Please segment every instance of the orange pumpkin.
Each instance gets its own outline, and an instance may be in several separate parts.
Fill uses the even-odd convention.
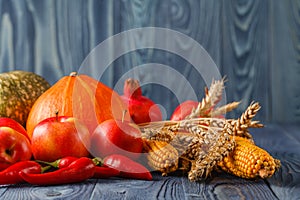
[[[29,136],[31,139],[33,130],[39,122],[47,118],[55,116],[55,113],[58,112],[60,116],[72,116],[82,121],[88,128],[91,134],[98,124],[108,119],[122,119],[124,111],[126,108],[120,96],[110,88],[102,83],[86,75],[79,75],[75,72],[62,78],[38,98],[34,104],[30,112],[27,120],[26,127]],[[124,120],[130,120],[130,116],[128,114],[124,116]]]

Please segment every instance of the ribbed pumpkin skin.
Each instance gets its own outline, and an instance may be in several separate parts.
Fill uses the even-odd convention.
[[[11,118],[15,120],[25,127],[28,115],[33,105],[37,98],[49,88],[50,88],[50,84],[42,77],[36,74],[31,72],[21,71],[12,71],[8,72],[2,73],[0,75],[0,117],[6,117]]]
[[[31,139],[34,127],[41,121],[47,118],[55,116],[57,110],[59,116],[73,116],[86,124],[91,134],[98,124],[108,119],[122,119],[123,112],[126,108],[120,96],[109,87],[94,79],[86,75],[70,75],[62,78],[43,94],[39,97],[33,106],[29,114],[26,127],[29,136]],[[130,120],[128,113],[124,119],[126,120]]]

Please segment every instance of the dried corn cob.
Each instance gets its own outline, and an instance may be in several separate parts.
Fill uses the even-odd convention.
[[[267,152],[254,144],[253,142],[246,138],[235,136],[234,138],[236,145],[233,151],[226,157],[220,162],[218,162],[218,166],[224,171],[243,178],[248,178],[248,179],[260,177],[263,178],[268,178],[272,176],[277,168],[280,166],[280,161],[275,159]]]
[[[148,140],[144,140],[143,145],[144,143],[144,148],[148,154],[147,153],[147,158],[149,166],[158,171],[162,172],[162,176],[166,176],[168,173],[176,171],[178,168],[178,158],[179,158],[177,150],[172,146],[168,143],[163,141]]]

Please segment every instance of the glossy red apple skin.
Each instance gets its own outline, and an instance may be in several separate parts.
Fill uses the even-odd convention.
[[[143,143],[140,130],[136,125],[132,123],[126,122],[110,119],[105,121],[98,125],[91,137],[91,152],[94,156],[103,158],[109,155],[116,154],[120,154],[128,157],[134,160],[138,159],[142,152],[143,147]]]
[[[35,128],[33,132],[31,143],[33,156],[36,159],[50,162],[68,156],[80,157],[89,156],[90,138],[90,133],[87,127],[82,123],[76,119],[72,117],[63,116],[54,117],[48,118],[40,122]]]
[[[23,126],[19,123],[13,119],[5,117],[0,117],[0,127],[9,127],[17,131],[25,136],[30,140],[28,136],[27,132]]]
[[[199,102],[191,100],[188,100],[183,102],[177,107],[176,107],[170,119],[174,121],[178,121],[182,120],[191,113],[192,109],[194,108],[196,109],[199,103]]]
[[[17,162],[26,160],[30,160],[32,156],[31,146],[29,140],[22,134],[9,127],[0,127],[0,163],[3,164],[13,164]]]

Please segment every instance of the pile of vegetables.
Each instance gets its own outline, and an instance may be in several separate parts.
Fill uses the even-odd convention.
[[[257,178],[259,173],[261,178],[267,178],[273,175],[280,162],[266,153],[264,158],[274,161],[269,168],[265,167],[263,172],[248,172],[246,168],[241,170],[240,165],[242,159],[245,164],[250,157],[238,158],[243,147],[235,148],[235,137],[242,137],[251,142],[252,138],[249,133],[241,134],[236,121],[226,119],[224,123],[220,121],[223,117],[224,108],[215,108],[215,104],[220,100],[220,92],[223,88],[222,84],[213,84],[202,102],[186,101],[175,110],[170,120],[162,122],[162,114],[158,106],[150,98],[143,96],[138,80],[132,79],[126,80],[124,84],[124,92],[122,96],[107,86],[89,76],[73,73],[58,80],[54,85],[50,86],[44,78],[31,72],[15,71],[0,74],[0,135],[7,139],[0,142],[0,185],[10,184],[27,183],[35,185],[56,185],[81,182],[88,179],[108,178],[115,177],[145,180],[152,180],[151,170],[160,171],[165,175],[183,168],[191,181],[196,181],[206,177],[216,165],[226,172],[245,178]],[[204,146],[203,142],[208,135],[214,141],[218,141],[218,147],[224,149],[221,156],[209,156],[210,151],[217,147]],[[18,149],[5,147],[4,142],[8,144],[17,137],[12,135],[18,135],[18,141],[24,145]],[[259,127],[260,123],[251,121],[254,113],[247,125],[251,127]],[[236,102],[226,106],[227,111],[236,107]],[[19,156],[24,154],[23,146],[29,148],[27,156]],[[204,166],[202,161],[210,158],[210,163]],[[218,123],[218,128],[214,129],[209,128],[214,123]],[[253,147],[246,146],[250,148],[259,148],[253,143]],[[186,150],[192,149],[195,154]],[[55,156],[50,157],[47,153]],[[183,146],[188,147],[183,150]]]

